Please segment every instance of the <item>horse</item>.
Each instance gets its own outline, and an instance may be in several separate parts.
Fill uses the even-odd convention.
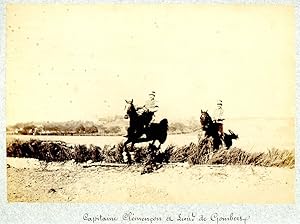
[[[137,109],[135,108],[133,103],[133,99],[130,101],[125,100],[126,104],[125,108],[126,112],[124,119],[126,119],[130,118],[128,131],[128,135],[124,137],[129,137],[129,136],[138,138],[142,136],[143,133],[144,135],[145,130],[144,126],[148,126],[148,125],[152,119],[152,118],[154,114],[153,112],[145,112],[140,115],[137,113]]]
[[[213,148],[216,150],[218,150],[220,146],[221,144],[222,146],[222,136],[220,136],[219,131],[219,125],[213,121],[207,111],[203,111],[201,110],[200,122],[202,130],[204,131],[205,139],[212,137],[213,139]]]
[[[232,140],[236,139],[235,140],[239,138],[239,136],[234,133],[234,132],[229,129],[230,130],[228,130],[230,134],[225,133],[224,136],[224,142],[227,149],[229,149],[232,145]]]
[[[166,118],[162,119],[159,123],[152,123],[148,126],[151,120],[154,113],[153,112],[143,113],[142,115],[138,115],[137,111],[133,104],[133,100],[129,101],[125,100],[126,104],[126,113],[124,117],[125,119],[129,119],[129,126],[128,130],[127,139],[124,144],[126,154],[128,158],[128,162],[130,165],[131,161],[130,155],[128,151],[127,144],[131,143],[131,152],[135,143],[151,141],[153,146],[157,139],[160,143],[158,148],[166,141],[168,128],[168,121]],[[141,138],[144,133],[146,136],[145,138]]]

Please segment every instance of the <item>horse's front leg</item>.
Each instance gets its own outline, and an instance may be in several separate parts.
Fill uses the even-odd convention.
[[[135,142],[133,141],[131,145],[131,151],[130,149],[131,153],[133,151]]]
[[[124,143],[124,145],[125,149],[123,153],[122,152],[124,162],[128,163],[128,165],[131,165],[132,162],[130,154],[127,147],[127,144],[131,142],[128,140]]]
[[[137,142],[133,141],[132,140],[131,149],[130,147],[130,152],[133,152],[134,150],[134,144]],[[131,155],[128,151],[128,156],[130,163],[131,164],[132,164],[132,160]]]
[[[222,145],[222,141],[219,136],[215,136],[213,139],[213,147],[215,151],[218,151],[220,149],[220,145]]]
[[[225,147],[226,147],[226,143],[225,142],[224,137],[220,131],[219,136],[219,143],[222,148]]]

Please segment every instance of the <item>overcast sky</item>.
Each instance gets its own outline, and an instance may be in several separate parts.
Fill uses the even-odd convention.
[[[23,121],[43,121],[94,120],[103,116],[118,114],[124,114],[125,99],[133,99],[136,104],[141,105],[151,90],[156,91],[160,109],[157,116],[173,119],[181,119],[199,116],[201,109],[207,109],[212,112],[218,99],[222,99],[224,103],[225,117],[290,117],[295,115],[295,19],[293,7],[261,6],[158,5],[8,5],[7,10],[7,27],[6,31],[7,43],[6,79],[7,91],[7,124]]]

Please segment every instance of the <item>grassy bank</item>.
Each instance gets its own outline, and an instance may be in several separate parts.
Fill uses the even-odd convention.
[[[295,155],[293,151],[274,149],[264,152],[254,153],[246,152],[238,148],[233,148],[229,150],[224,149],[214,152],[212,149],[210,142],[203,144],[195,144],[193,143],[180,147],[169,145],[164,152],[156,152],[156,158],[157,162],[187,162],[192,165],[197,164],[215,164],[238,165],[250,165],[284,167],[294,168],[295,164]],[[112,146],[107,145],[102,148],[94,145],[71,145],[61,141],[52,142],[54,141],[31,140],[27,141],[16,140],[7,144],[7,156],[9,157],[34,158],[48,162],[74,160],[77,162],[85,162],[90,160],[95,162],[124,163],[122,154],[124,147],[122,143]],[[142,163],[147,160],[148,147],[135,147],[134,152],[132,154],[133,160],[137,163]]]

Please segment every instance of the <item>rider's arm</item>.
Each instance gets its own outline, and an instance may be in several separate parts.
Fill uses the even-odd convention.
[[[138,110],[145,108],[145,105],[141,106],[143,107],[137,107],[137,111]]]

